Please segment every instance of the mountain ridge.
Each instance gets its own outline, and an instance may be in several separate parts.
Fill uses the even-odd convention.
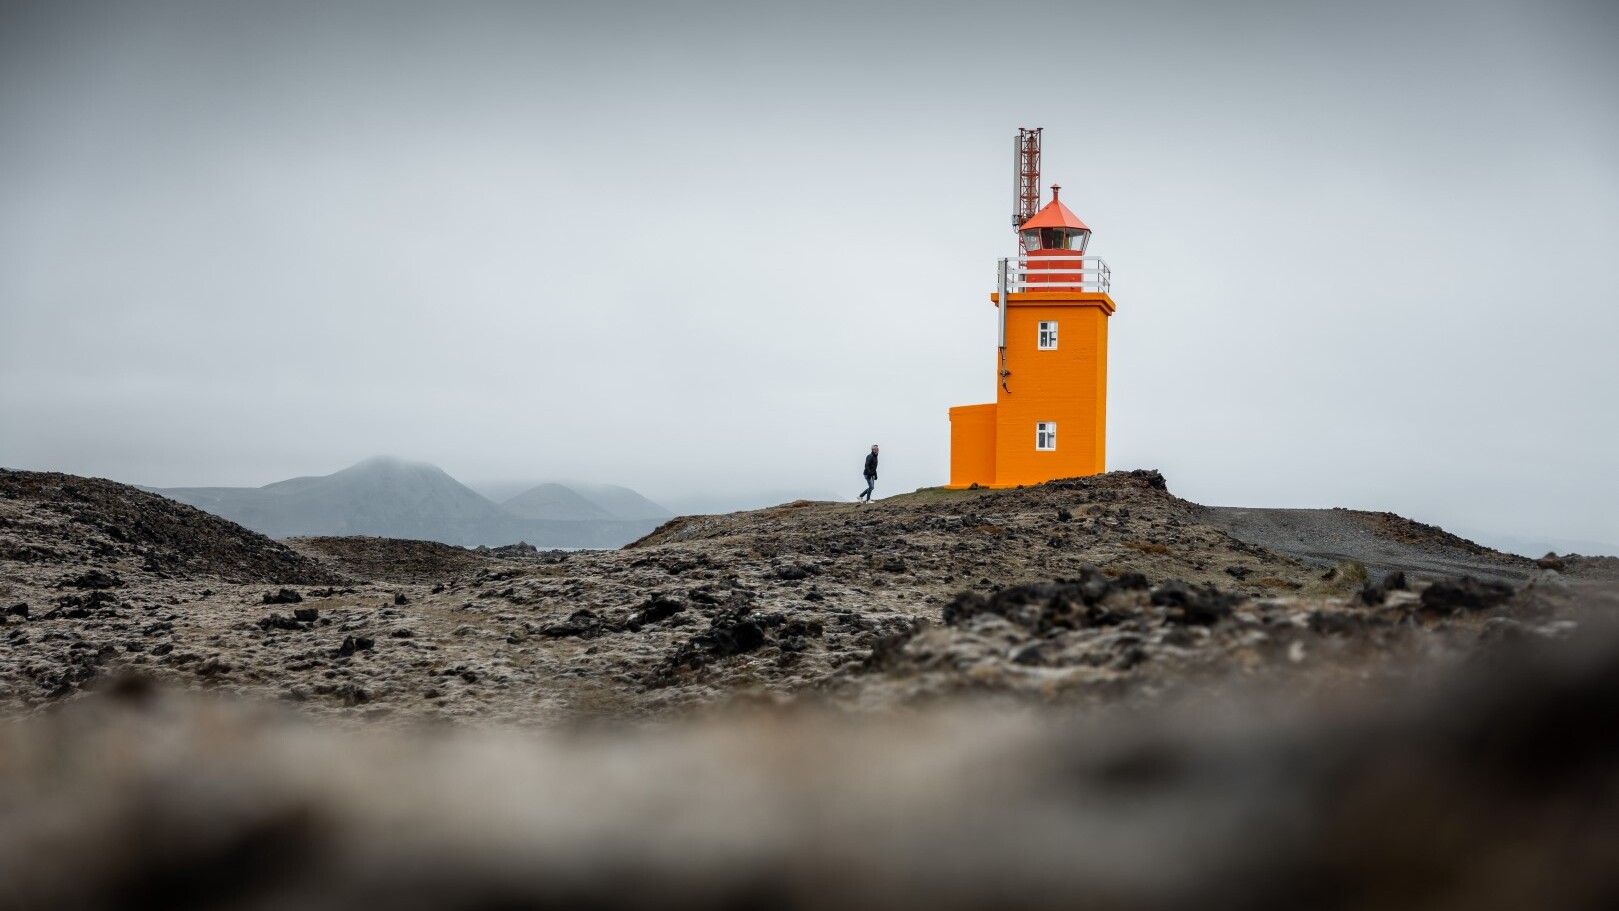
[[[435,541],[460,546],[498,546],[523,542],[546,547],[581,548],[618,547],[647,533],[669,514],[620,516],[564,485],[552,483],[532,488],[503,505],[490,500],[430,463],[377,455],[327,475],[295,477],[257,487],[140,488],[224,518],[273,538],[362,535]],[[642,501],[653,509],[662,509],[628,488],[616,488],[630,495],[625,502]]]

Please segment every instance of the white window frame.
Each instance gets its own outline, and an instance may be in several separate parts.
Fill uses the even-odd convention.
[[[1039,350],[1058,350],[1058,321],[1052,320],[1050,321],[1039,321],[1037,325],[1037,345]]]
[[[1037,422],[1036,429],[1036,451],[1056,451],[1056,441],[1057,426],[1056,422]]]

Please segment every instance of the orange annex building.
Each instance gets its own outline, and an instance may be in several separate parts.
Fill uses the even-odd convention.
[[[1024,130],[1019,137],[1020,212],[1014,217],[1022,252],[1016,261],[1000,261],[999,290],[989,298],[999,310],[995,402],[951,408],[950,488],[984,487],[1001,488],[1041,483],[1052,479],[1097,474],[1105,471],[1108,321],[1116,307],[1110,295],[1111,273],[1104,261],[1086,254],[1091,230],[1059,200],[1060,186],[1053,186],[1051,201],[1029,214],[1038,203],[1039,130]]]

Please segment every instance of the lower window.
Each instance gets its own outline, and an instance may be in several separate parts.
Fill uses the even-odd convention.
[[[1037,422],[1036,446],[1037,450],[1046,451],[1054,451],[1056,447],[1056,432],[1057,426],[1055,422]]]

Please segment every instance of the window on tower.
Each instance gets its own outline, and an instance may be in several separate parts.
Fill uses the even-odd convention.
[[[1038,326],[1038,348],[1042,350],[1056,350],[1058,346],[1058,326],[1057,321],[1039,321]]]
[[[1056,447],[1056,422],[1037,422],[1037,430],[1036,449],[1042,451],[1054,451]]]

